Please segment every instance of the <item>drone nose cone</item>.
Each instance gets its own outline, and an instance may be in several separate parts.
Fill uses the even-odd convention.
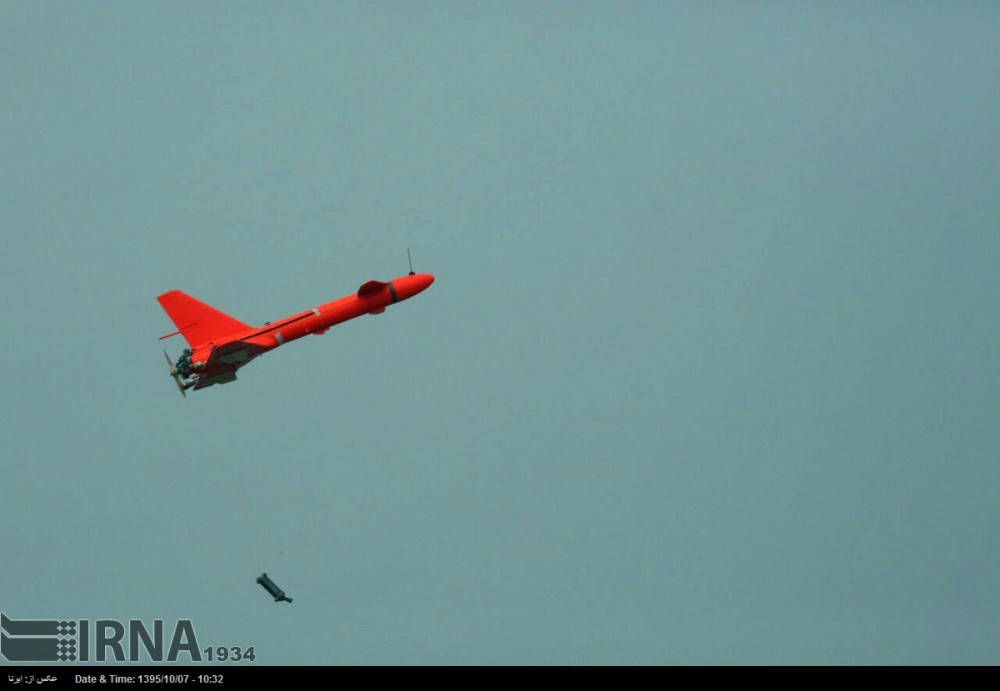
[[[434,282],[435,278],[432,274],[414,274],[399,278],[394,281],[395,289],[398,295],[398,300],[405,300],[425,290]]]

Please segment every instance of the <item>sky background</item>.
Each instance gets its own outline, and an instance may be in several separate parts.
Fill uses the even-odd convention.
[[[0,370],[0,607],[10,618],[111,619],[193,619],[200,646],[255,646],[258,664],[641,664],[1000,663],[1000,441],[996,307],[1000,298],[1000,3],[891,2],[0,2],[0,288],[3,298]],[[238,382],[179,397],[162,356],[185,347],[154,298],[176,287],[255,325],[352,293],[364,282],[406,274],[406,249],[438,281],[417,298],[273,352],[241,371]],[[295,601],[277,605],[254,581],[265,570]]]

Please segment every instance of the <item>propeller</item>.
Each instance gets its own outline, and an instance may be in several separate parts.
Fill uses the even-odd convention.
[[[181,382],[180,376],[171,359],[164,348],[164,355],[167,361],[170,374],[173,377],[182,396],[186,398],[185,388]]]

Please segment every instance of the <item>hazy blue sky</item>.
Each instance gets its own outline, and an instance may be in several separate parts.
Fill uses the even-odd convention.
[[[0,608],[11,617],[193,619],[201,645],[255,645],[258,663],[1000,663],[1000,423],[997,304],[1000,299],[1000,4],[993,2],[0,2],[0,289],[3,294],[0,449]],[[178,287],[250,323],[262,323],[350,293],[367,280],[406,273],[406,247],[437,282],[418,298],[281,349],[241,371],[239,382],[181,398],[167,374],[158,336],[174,329],[154,297]],[[296,602],[276,605],[253,580],[265,570]]]

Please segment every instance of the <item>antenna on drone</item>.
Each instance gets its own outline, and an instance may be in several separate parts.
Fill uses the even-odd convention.
[[[410,253],[410,248],[407,248],[407,253],[410,271],[409,270],[409,275],[413,276],[415,272],[413,271],[412,260]]]

